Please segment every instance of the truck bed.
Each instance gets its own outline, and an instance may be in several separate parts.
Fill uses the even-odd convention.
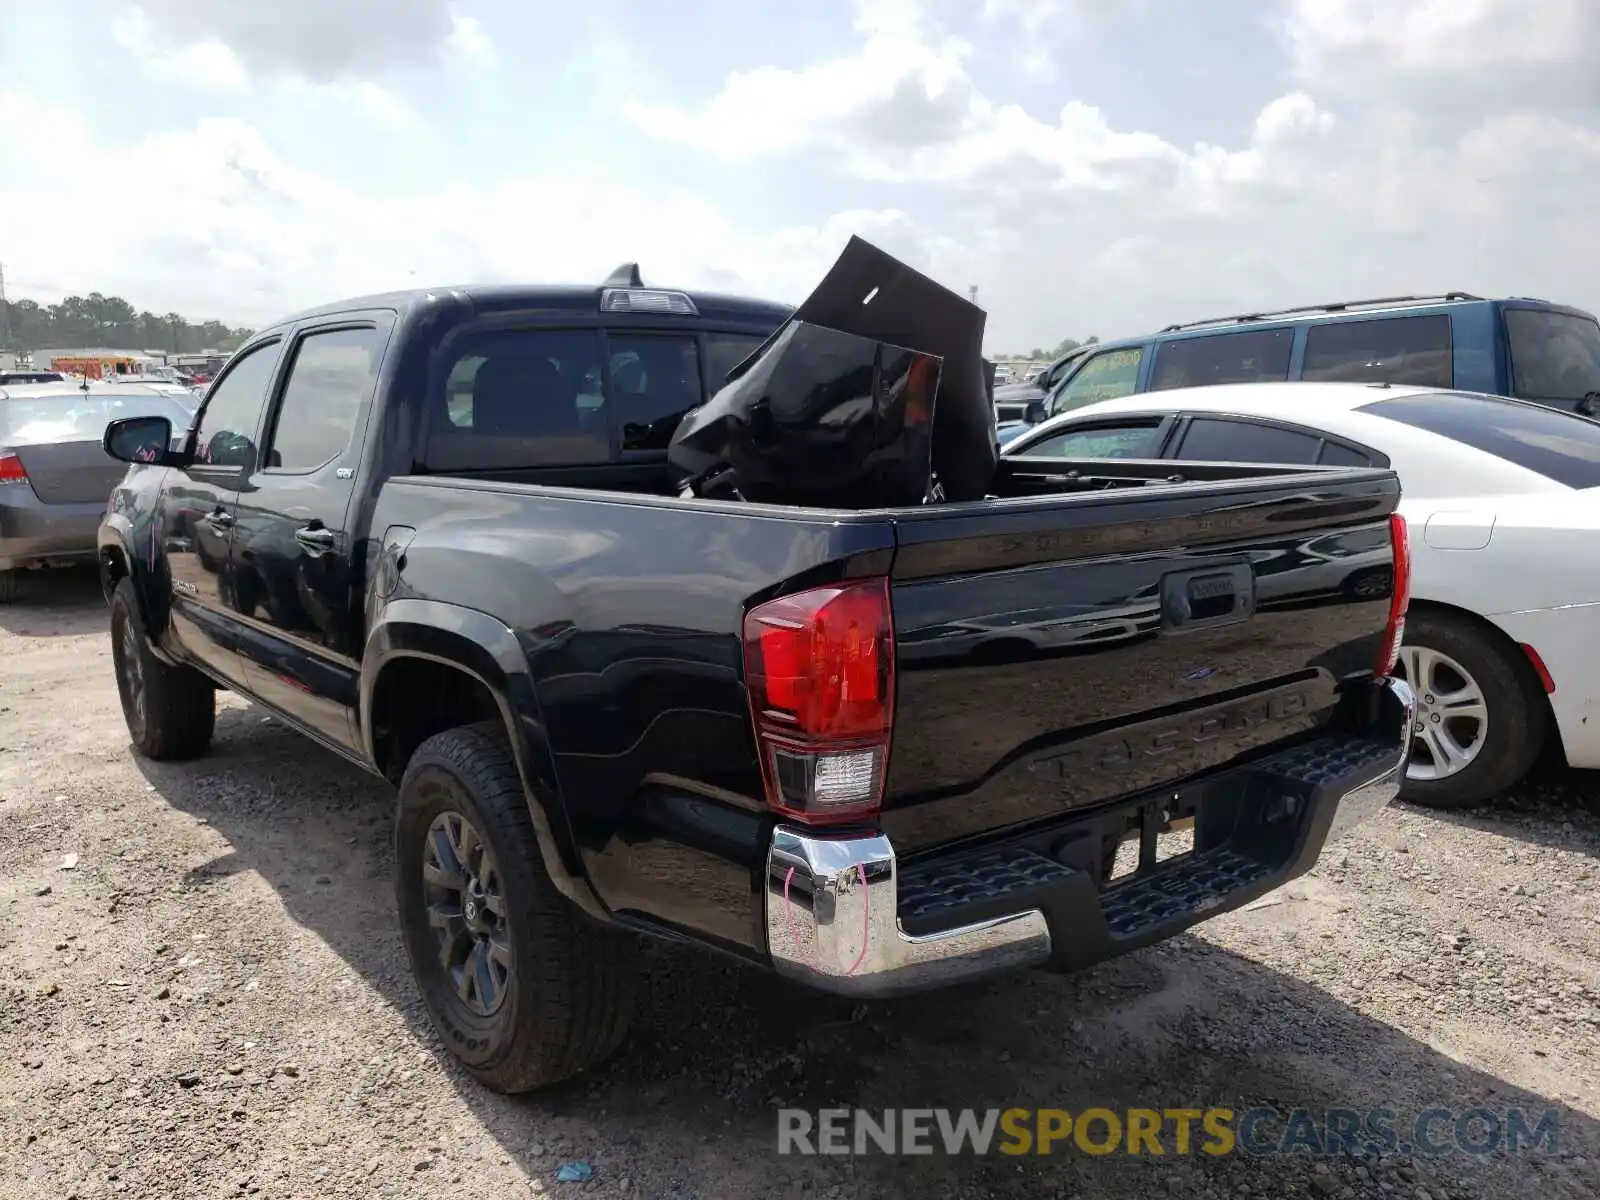
[[[414,620],[431,638],[444,609],[493,615],[525,656],[574,859],[608,911],[756,955],[765,953],[758,886],[774,819],[764,801],[739,640],[745,611],[768,598],[831,580],[886,574],[891,580],[899,690],[881,828],[908,858],[1017,833],[1139,792],[1197,777],[1309,739],[1335,718],[1346,675],[1366,677],[1389,607],[1383,592],[1349,595],[1349,578],[1391,566],[1387,519],[1399,496],[1391,471],[1184,463],[1180,482],[1171,463],[1032,460],[1022,469],[1007,462],[990,500],[899,509],[836,512],[683,498],[590,487],[451,476],[394,478],[382,487],[372,525],[374,545],[403,550],[403,571],[367,619],[397,629]],[[1195,619],[1178,618],[1196,583]]]

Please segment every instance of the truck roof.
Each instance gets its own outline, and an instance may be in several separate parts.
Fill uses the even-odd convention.
[[[697,317],[702,320],[778,325],[795,312],[791,305],[709,291],[647,286],[639,282],[636,264],[625,264],[600,284],[469,284],[409,289],[348,298],[297,312],[273,322],[266,329],[360,309],[386,308],[406,313],[449,295],[465,299],[481,312],[509,312],[532,310],[601,311],[607,292],[646,293],[687,299],[689,310],[677,310],[678,315]]]

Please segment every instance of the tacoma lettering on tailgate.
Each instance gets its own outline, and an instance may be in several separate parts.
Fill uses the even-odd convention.
[[[1224,759],[1262,742],[1279,741],[1292,732],[1283,728],[1284,722],[1310,717],[1326,691],[1326,684],[1312,679],[1232,702],[1169,718],[1161,718],[1082,739],[1062,749],[1040,755],[1029,763],[1029,770],[1066,783],[1086,782],[1086,776],[1140,772],[1154,759],[1172,755],[1197,759],[1192,767],[1173,764],[1172,779],[1217,764],[1205,752],[1208,744],[1219,743],[1216,748]]]

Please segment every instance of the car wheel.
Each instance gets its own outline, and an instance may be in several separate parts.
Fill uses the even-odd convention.
[[[1465,618],[1422,612],[1409,615],[1396,669],[1416,694],[1418,706],[1406,779],[1401,794],[1404,799],[1437,808],[1459,808],[1479,803],[1520,782],[1540,754],[1549,730],[1549,708],[1525,659],[1513,644]]]
[[[636,950],[632,937],[593,921],[559,893],[546,874],[517,767],[502,729],[492,724],[452,729],[425,740],[411,759],[400,784],[396,823],[396,893],[405,944],[430,1020],[449,1050],[483,1085],[502,1093],[526,1092],[564,1080],[607,1059],[620,1044],[632,1019],[636,992]]]
[[[16,600],[19,588],[20,572],[13,570],[0,570],[0,604],[9,604]]]
[[[114,588],[110,607],[113,663],[124,716],[134,746],[142,756],[157,761],[193,759],[204,753],[213,737],[215,719],[215,688],[207,677],[190,667],[165,663],[154,655],[139,612],[137,596],[131,578],[123,577]]]

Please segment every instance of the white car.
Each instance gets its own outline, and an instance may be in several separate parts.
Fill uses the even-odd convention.
[[[1151,392],[1088,405],[1029,429],[1005,447],[1005,456],[1028,456],[1390,466],[1400,479],[1412,555],[1411,605],[1399,666],[1420,700],[1405,797],[1440,808],[1477,804],[1521,780],[1554,732],[1569,766],[1600,769],[1600,511],[1600,422],[1535,404],[1476,394],[1387,384],[1294,382],[1241,384]]]

